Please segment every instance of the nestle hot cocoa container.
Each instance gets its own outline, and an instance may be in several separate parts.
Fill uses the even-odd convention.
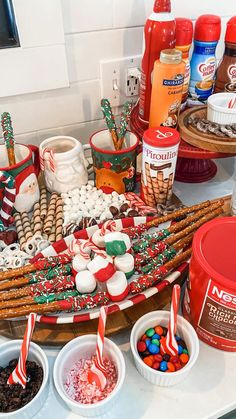
[[[190,265],[188,286],[186,289],[183,308],[184,317],[188,319],[195,328],[200,339],[212,346],[222,350],[236,352],[236,217],[223,217],[211,221],[203,225],[195,234],[193,242],[193,250]]]
[[[144,132],[143,141],[142,166],[141,189],[141,197],[148,206],[155,207],[159,204],[166,204],[170,201],[172,194],[172,189],[175,173],[180,137],[179,132],[172,128],[160,126],[155,128],[150,128]]]

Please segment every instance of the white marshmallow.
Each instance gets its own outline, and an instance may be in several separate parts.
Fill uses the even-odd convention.
[[[114,262],[116,269],[126,274],[134,271],[134,258],[131,254],[127,253],[126,254],[117,256],[114,258]]]
[[[86,270],[80,272],[78,272],[75,278],[76,286],[77,291],[82,294],[85,293],[92,293],[95,289],[97,285],[96,280],[92,273],[90,271]]]

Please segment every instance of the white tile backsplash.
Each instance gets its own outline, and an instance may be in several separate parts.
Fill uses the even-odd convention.
[[[100,100],[100,61],[141,54],[142,48],[143,25],[153,9],[154,0],[42,0],[51,8],[51,2],[60,2],[62,6],[62,14],[65,34],[66,52],[70,83],[70,87],[32,94],[18,95],[14,97],[0,99],[0,112],[7,111],[11,113],[17,141],[38,144],[45,138],[55,135],[71,135],[86,143],[91,133],[105,125],[99,108]],[[219,0],[194,1],[184,0],[172,0],[172,11],[175,16],[185,16],[194,19],[204,13],[214,13],[222,16],[222,32],[221,41],[217,49],[217,58],[221,59],[224,49],[223,41],[226,22],[235,12],[235,0],[228,0],[224,2]],[[54,33],[47,18],[38,10],[39,19],[37,24],[42,28],[43,36],[43,43],[53,40],[56,36],[60,38],[60,33]],[[31,75],[32,81],[35,76],[43,78],[43,66],[35,69],[35,74]],[[9,83],[14,83],[14,74],[9,70]],[[28,25],[25,30],[30,31],[30,10],[24,10],[29,16]],[[24,7],[24,0],[21,1],[21,7]],[[34,0],[30,7],[34,7]],[[54,19],[61,19],[59,15]],[[32,36],[32,43],[36,42]],[[57,75],[55,70],[55,80]]]
[[[69,35],[66,36],[66,47],[68,64],[69,78],[71,82],[100,78],[100,68],[99,64],[100,60],[114,59],[121,58],[128,55],[136,55],[141,54],[142,48],[142,40],[143,30],[140,26],[139,28],[131,28],[115,30],[92,32]]]
[[[96,31],[105,29],[112,28],[113,18],[113,0],[62,0],[62,8],[64,21],[65,33],[85,32],[92,31]]]

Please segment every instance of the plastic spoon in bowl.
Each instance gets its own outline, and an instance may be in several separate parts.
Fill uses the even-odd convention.
[[[90,370],[88,373],[88,380],[91,385],[94,381],[95,382],[97,386],[101,388],[101,390],[104,390],[105,386],[106,386],[107,378],[106,370],[104,366],[102,357],[104,344],[105,329],[107,316],[107,307],[103,306],[102,306],[100,310],[99,320],[98,327],[97,336],[96,353],[96,357]]]
[[[26,369],[26,362],[28,355],[31,340],[34,329],[36,318],[37,315],[34,313],[30,313],[27,324],[22,344],[20,354],[19,360],[16,367],[13,371],[8,379],[7,384],[11,385],[19,383],[23,388],[25,388],[27,380]]]
[[[171,307],[167,333],[166,337],[161,339],[161,349],[163,353],[167,353],[167,354],[175,356],[178,355],[178,344],[175,337],[177,325],[177,316],[179,307],[180,297],[180,287],[177,283],[173,288],[172,295]]]

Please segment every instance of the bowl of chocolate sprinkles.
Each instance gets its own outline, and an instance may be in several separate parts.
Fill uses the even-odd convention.
[[[0,418],[29,419],[36,415],[37,412],[41,409],[45,402],[48,394],[48,380],[49,370],[47,357],[42,349],[36,344],[31,341],[30,345],[29,353],[26,365],[27,381],[25,389],[20,384],[8,385],[7,381],[10,375],[15,368],[18,362],[22,341],[23,340],[13,340],[0,345]]]

